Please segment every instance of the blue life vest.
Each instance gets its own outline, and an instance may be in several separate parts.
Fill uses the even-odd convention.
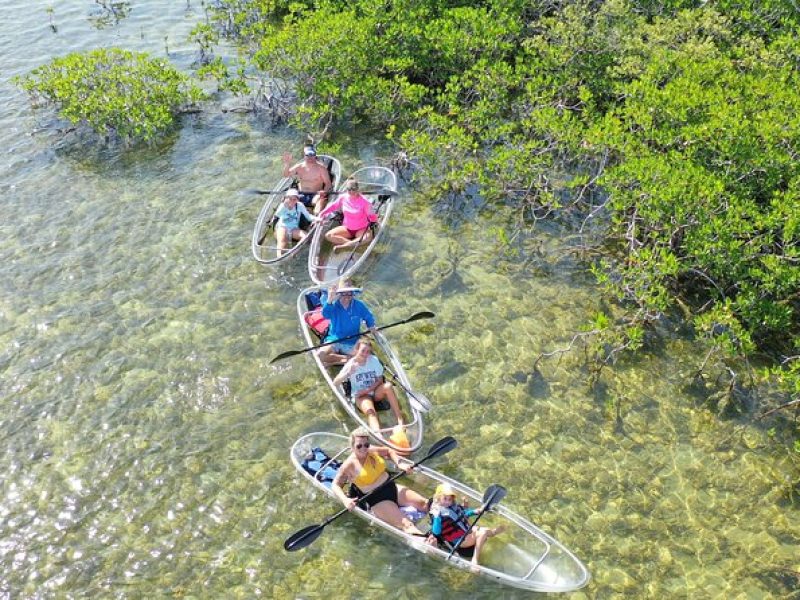
[[[342,463],[338,460],[332,459],[319,447],[314,447],[304,459],[301,464],[304,470],[314,477],[317,480],[323,483],[329,489]]]

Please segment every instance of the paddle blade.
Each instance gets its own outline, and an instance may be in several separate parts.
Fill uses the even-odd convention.
[[[410,317],[405,321],[406,323],[422,319],[427,319],[435,317],[435,313],[428,311],[422,311],[415,314]]]
[[[424,460],[445,454],[456,448],[458,444],[457,440],[450,436],[446,436],[435,443],[430,449]]]
[[[485,491],[483,498],[484,510],[488,511],[489,510],[507,496],[507,489],[498,484],[493,484]]]
[[[284,549],[290,552],[302,549],[313,543],[321,534],[324,530],[324,525],[312,525],[298,531],[284,542]]]
[[[284,352],[274,357],[270,360],[270,364],[276,362],[294,355],[302,353],[306,351],[306,349],[301,350],[293,350]]]

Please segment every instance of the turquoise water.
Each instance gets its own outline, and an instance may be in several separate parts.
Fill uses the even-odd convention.
[[[340,509],[315,495],[294,472],[287,456],[290,445],[300,434],[316,430],[345,431],[351,426],[306,356],[270,365],[273,355],[302,346],[293,305],[308,276],[302,259],[275,269],[263,268],[250,258],[249,239],[262,199],[239,192],[278,180],[282,151],[299,148],[303,136],[216,106],[183,121],[181,129],[155,148],[130,152],[76,148],[47,130],[32,134],[49,119],[29,110],[25,96],[7,81],[55,55],[105,44],[150,51],[189,69],[195,52],[185,37],[203,13],[200,4],[157,0],[135,1],[119,24],[98,29],[92,22],[96,4],[75,0],[54,4],[55,34],[49,26],[48,3],[11,1],[0,7],[0,192],[0,471],[0,589],[5,597],[383,598],[520,597],[531,595],[446,569],[352,518],[342,518],[308,549],[291,555],[281,550],[284,538]],[[780,443],[745,422],[720,420],[685,390],[704,350],[674,327],[654,354],[632,356],[590,390],[580,350],[532,366],[539,353],[561,348],[604,302],[584,267],[561,252],[563,231],[542,227],[525,243],[531,258],[499,257],[491,228],[505,215],[486,215],[487,223],[451,218],[458,207],[427,203],[406,194],[382,248],[357,280],[382,324],[432,309],[437,318],[388,331],[413,381],[436,405],[427,423],[427,443],[453,434],[460,448],[431,465],[479,489],[498,482],[510,490],[506,503],[558,538],[588,564],[594,580],[573,598],[781,598],[797,591],[799,513],[786,495],[795,472]],[[374,160],[388,162],[390,149],[364,142],[340,155],[346,173]]]

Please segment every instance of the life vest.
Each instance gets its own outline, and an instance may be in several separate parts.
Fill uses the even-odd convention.
[[[442,532],[438,537],[442,540],[448,542],[453,543],[463,536],[469,528],[469,522],[465,513],[465,509],[459,505],[454,504],[449,507],[439,507],[439,513],[442,523]]]
[[[341,462],[330,458],[320,447],[314,447],[304,459],[301,464],[302,468],[329,489],[338,471],[341,466]]]
[[[317,308],[304,314],[304,319],[309,328],[315,333],[320,340],[323,340],[327,335],[330,324],[329,320],[322,316],[321,308]]]

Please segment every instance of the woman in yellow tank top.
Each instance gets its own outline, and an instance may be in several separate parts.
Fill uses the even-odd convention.
[[[413,534],[424,535],[400,510],[400,505],[411,505],[422,511],[427,511],[427,500],[418,493],[393,481],[379,487],[390,478],[386,468],[385,457],[389,458],[399,467],[400,456],[391,448],[379,446],[371,446],[366,428],[358,428],[351,433],[350,438],[351,453],[338,470],[331,489],[350,511],[357,505],[370,510],[378,518],[397,528]],[[351,483],[351,497],[345,493],[342,486],[347,482]],[[380,487],[375,494],[362,501],[361,497]]]

